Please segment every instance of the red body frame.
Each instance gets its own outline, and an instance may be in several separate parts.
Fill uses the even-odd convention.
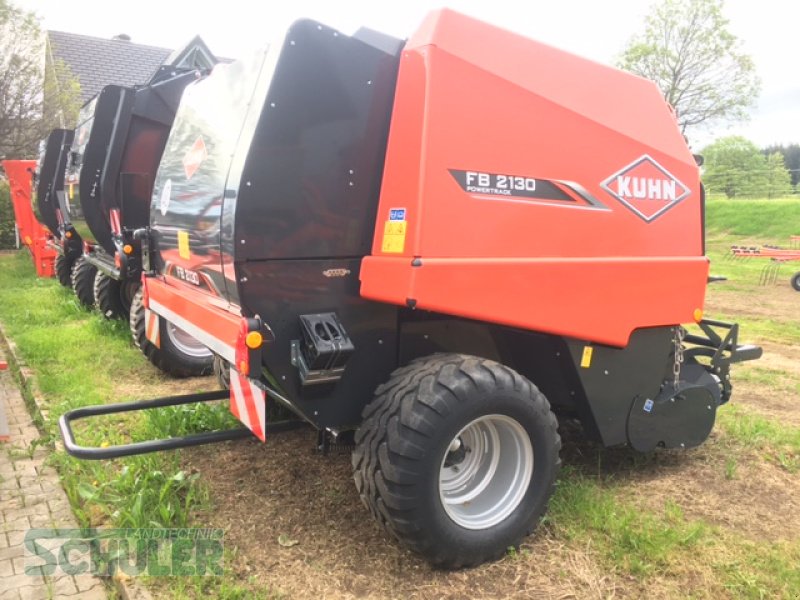
[[[8,177],[15,218],[21,242],[28,248],[32,256],[38,277],[53,277],[55,273],[54,265],[57,254],[47,243],[52,236],[48,229],[38,221],[32,207],[32,174],[38,162],[34,160],[3,160],[3,167]]]

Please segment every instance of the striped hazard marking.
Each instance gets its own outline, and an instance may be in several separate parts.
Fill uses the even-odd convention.
[[[120,213],[119,209],[111,209],[109,212],[109,216],[111,228],[113,233],[120,236],[122,230],[121,226]]]
[[[145,331],[146,339],[157,348],[160,348],[160,335],[159,318],[158,314],[146,308],[145,311]]]
[[[261,440],[266,441],[264,432],[266,393],[254,382],[231,367],[230,374],[230,411]]]

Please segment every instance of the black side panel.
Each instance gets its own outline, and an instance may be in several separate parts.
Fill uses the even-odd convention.
[[[353,257],[368,254],[371,246],[399,59],[399,42],[396,54],[391,54],[358,39],[349,37],[311,21],[297,21],[287,33],[245,164],[236,211],[235,228],[235,244],[235,261],[332,257]],[[239,293],[243,303],[255,311],[260,310],[258,297],[240,286]]]
[[[655,398],[668,376],[671,376],[674,357],[674,328],[661,327],[635,330],[627,346],[622,349],[591,344],[575,340],[568,340],[572,361],[577,367],[577,372],[582,384],[585,400],[605,446],[613,446],[627,443],[627,417],[636,398]]]
[[[371,400],[375,387],[386,381],[397,364],[397,307],[366,301],[359,297],[359,259],[301,261],[260,261],[241,265],[241,272],[248,280],[248,288],[260,298],[261,316],[272,331],[274,339],[267,343],[263,359],[272,380],[306,417],[319,427],[350,428],[359,425],[362,408]],[[342,379],[333,383],[302,386],[298,370],[291,362],[292,340],[303,340],[299,315],[335,312],[353,344],[354,351],[347,361]]]
[[[469,354],[498,361],[514,369],[532,381],[545,394],[557,414],[579,418],[587,436],[608,446],[628,443],[628,419],[632,407],[637,400],[657,397],[666,379],[671,376],[674,355],[673,328],[662,327],[635,331],[627,348],[614,348],[581,341],[446,316],[404,309],[399,312],[399,364],[406,364],[412,360],[439,352],[453,352]]]
[[[559,414],[579,418],[584,424],[588,435],[599,441],[601,436],[594,426],[594,421],[585,399],[582,385],[579,379],[566,341],[560,337],[516,329],[488,323],[468,320],[440,314],[405,309],[400,312],[400,331],[399,364],[406,364],[414,359],[440,352],[457,352],[497,361],[512,368],[532,381],[547,398],[554,410]]]
[[[38,219],[55,235],[59,235],[56,211],[58,207],[58,193],[64,190],[64,178],[67,161],[75,130],[55,129],[42,144],[37,169],[35,174],[33,208]]]
[[[130,90],[117,86],[106,86],[96,98],[93,105],[93,111],[84,119],[84,110],[92,107],[92,103],[86,105],[81,113],[82,121],[77,129],[67,173],[68,181],[73,187],[73,195],[70,199],[70,222],[74,224],[81,219],[85,220],[94,237],[100,240],[110,239],[111,232],[107,215],[101,214],[100,195],[100,182],[112,132],[122,102]]]

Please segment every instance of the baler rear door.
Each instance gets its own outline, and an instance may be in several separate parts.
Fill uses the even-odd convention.
[[[254,125],[248,127],[248,112],[251,106],[261,107],[266,90],[263,75],[267,53],[260,50],[252,59],[216,67],[212,74],[186,88],[156,176],[150,210],[150,223],[157,236],[159,270],[166,275],[177,278],[215,296],[226,296],[235,302],[228,292],[236,289],[235,283],[227,284],[225,277],[233,277],[233,268],[224,268],[221,249],[221,228],[232,230],[232,223],[222,221],[223,203],[235,202],[239,180],[228,188],[228,176],[237,144],[248,144]]]
[[[83,237],[88,236],[76,223],[84,224],[91,233],[88,237],[96,240],[106,249],[112,248],[108,209],[104,204],[101,191],[100,180],[104,171],[110,143],[116,122],[121,112],[121,103],[132,101],[132,89],[111,85],[104,88],[93,101],[87,104],[81,112],[80,124],[77,129],[73,144],[67,182],[70,188],[69,201],[69,219]]]
[[[32,204],[37,217],[54,235],[58,235],[58,222],[56,211],[59,207],[57,193],[63,193],[64,187],[64,175],[68,156],[74,133],[74,130],[54,129],[40,145],[40,154],[34,180]]]

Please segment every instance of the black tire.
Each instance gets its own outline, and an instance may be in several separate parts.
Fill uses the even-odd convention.
[[[55,266],[56,276],[60,284],[65,287],[71,287],[71,274],[73,263],[74,262],[62,254],[58,254],[55,261]]]
[[[218,355],[214,355],[213,370],[215,376],[221,388],[226,390],[230,390],[230,363]]]
[[[171,341],[169,330],[170,324],[164,319],[159,317],[160,337],[160,348],[151,343],[146,337],[145,310],[143,303],[143,290],[140,288],[133,297],[129,317],[129,322],[134,343],[152,364],[162,371],[174,377],[186,377],[208,375],[213,371],[213,354],[207,350],[207,356],[200,357],[184,353]]]
[[[421,358],[394,372],[390,380],[377,388],[375,399],[365,408],[352,459],[356,486],[364,504],[387,531],[436,566],[446,568],[468,567],[499,558],[535,529],[554,490],[561,444],[556,420],[544,395],[527,379],[497,362],[464,355],[442,354]],[[446,479],[461,466],[468,475],[470,462],[485,465],[487,439],[495,439],[497,455],[507,457],[487,477],[478,470],[465,486],[484,476],[483,482],[489,481],[473,499],[444,503],[444,495],[464,492]],[[496,423],[495,434],[506,426],[512,437],[467,436],[477,424]],[[471,454],[471,445],[484,441],[484,450]],[[497,482],[511,472],[512,479],[508,486]],[[533,469],[526,475],[518,475],[522,464]],[[496,522],[487,522],[483,514],[494,515]],[[495,508],[485,508],[487,499]]]
[[[110,319],[121,319],[127,317],[129,313],[124,308],[121,297],[122,286],[119,280],[114,279],[101,271],[98,271],[95,278],[94,285],[94,296],[96,305],[105,318]]]
[[[124,318],[129,318],[130,311],[133,299],[141,286],[141,279],[132,279],[128,278],[121,282],[120,298],[124,311]]]
[[[792,276],[791,281],[791,285],[793,289],[800,292],[800,272],[797,272]]]
[[[97,272],[96,267],[87,261],[84,256],[80,256],[75,262],[72,269],[71,278],[72,287],[81,305],[89,309],[93,307],[95,302],[94,289],[94,283]]]

